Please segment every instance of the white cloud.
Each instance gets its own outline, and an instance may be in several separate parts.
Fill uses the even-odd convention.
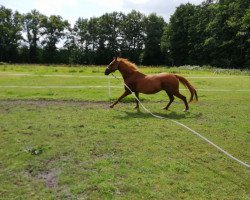
[[[136,4],[144,4],[149,2],[151,0],[127,0],[130,2]]]
[[[73,25],[76,20],[80,17],[87,18],[94,17],[98,17],[105,13],[109,13],[114,11],[127,13],[134,9],[146,14],[154,12],[158,14],[159,16],[163,16],[166,21],[168,21],[171,14],[173,14],[177,6],[178,6],[182,3],[188,3],[199,4],[204,0],[0,0],[0,4],[6,7],[14,10],[18,10],[19,12],[24,13],[31,11],[32,9],[36,9],[47,16],[52,15],[60,15],[64,19],[68,21]]]
[[[77,0],[69,0],[71,1],[65,0],[36,0],[35,2],[36,6],[41,13],[48,15],[50,15],[58,13],[63,13],[63,10],[66,8],[75,8],[73,7],[77,6]]]
[[[106,9],[110,8],[113,9],[117,9],[115,8],[120,9],[122,6],[123,0],[87,0],[86,3],[86,5],[87,3],[89,7],[90,5],[94,7],[94,5],[97,9],[101,8],[105,9],[106,7]]]
[[[148,14],[154,12],[158,14],[160,16],[164,17],[165,20],[168,21],[170,17],[174,12],[177,6],[178,7],[180,4],[185,3],[200,4],[203,0],[159,0],[154,0],[150,1],[146,0],[123,0],[125,9],[133,9],[138,10],[143,13]],[[139,4],[138,3],[138,2],[144,2]]]

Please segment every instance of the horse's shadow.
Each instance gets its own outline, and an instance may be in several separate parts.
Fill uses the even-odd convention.
[[[153,112],[153,114],[158,116],[163,117],[167,119],[183,119],[192,118],[197,119],[201,117],[202,115],[202,113],[194,113],[188,112],[178,113],[174,111],[166,111],[166,113],[158,112]],[[143,112],[139,109],[135,109],[137,110],[128,111],[124,111],[122,112],[126,114],[125,115],[121,115],[117,116],[117,118],[122,119],[135,118],[143,118],[143,119],[147,118],[151,118],[153,117],[150,113],[143,111]]]

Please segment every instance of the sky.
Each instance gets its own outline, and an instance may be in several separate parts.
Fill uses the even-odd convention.
[[[21,13],[25,13],[29,12],[34,9],[38,10],[41,13],[48,16],[52,15],[60,15],[65,20],[67,20],[73,25],[79,17],[85,18],[98,17],[103,14],[113,12],[113,11],[122,12],[126,14],[133,10],[133,9],[141,12],[147,15],[153,12],[163,17],[167,23],[170,17],[178,6],[183,3],[191,3],[196,5],[201,3],[204,0],[0,0],[0,5],[2,5],[13,10],[17,10]]]

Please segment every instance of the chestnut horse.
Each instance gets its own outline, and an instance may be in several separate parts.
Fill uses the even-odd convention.
[[[186,112],[189,108],[185,95],[180,94],[179,89],[179,82],[180,82],[189,89],[190,93],[191,93],[190,102],[192,101],[194,96],[197,101],[198,99],[197,92],[193,86],[183,77],[178,75],[172,74],[162,73],[155,75],[146,75],[140,72],[139,71],[135,64],[132,63],[126,59],[120,58],[115,57],[111,63],[108,66],[105,71],[105,75],[108,75],[114,71],[119,70],[124,80],[124,83],[131,89],[129,90],[125,85],[125,90],[123,94],[109,107],[112,108],[122,99],[131,93],[131,91],[135,93],[136,96],[139,100],[139,93],[149,94],[153,94],[158,92],[162,90],[166,91],[167,94],[170,100],[164,109],[168,110],[169,107],[174,100],[174,96],[178,97],[184,102],[185,106],[184,112],[185,110]],[[139,108],[139,103],[137,99],[135,108]]]

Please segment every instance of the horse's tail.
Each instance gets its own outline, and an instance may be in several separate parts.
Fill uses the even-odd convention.
[[[193,101],[193,97],[195,96],[196,101],[198,101],[198,97],[196,89],[190,84],[188,80],[181,76],[177,75],[174,76],[184,85],[184,86],[188,88],[191,94],[191,96],[189,102]]]

